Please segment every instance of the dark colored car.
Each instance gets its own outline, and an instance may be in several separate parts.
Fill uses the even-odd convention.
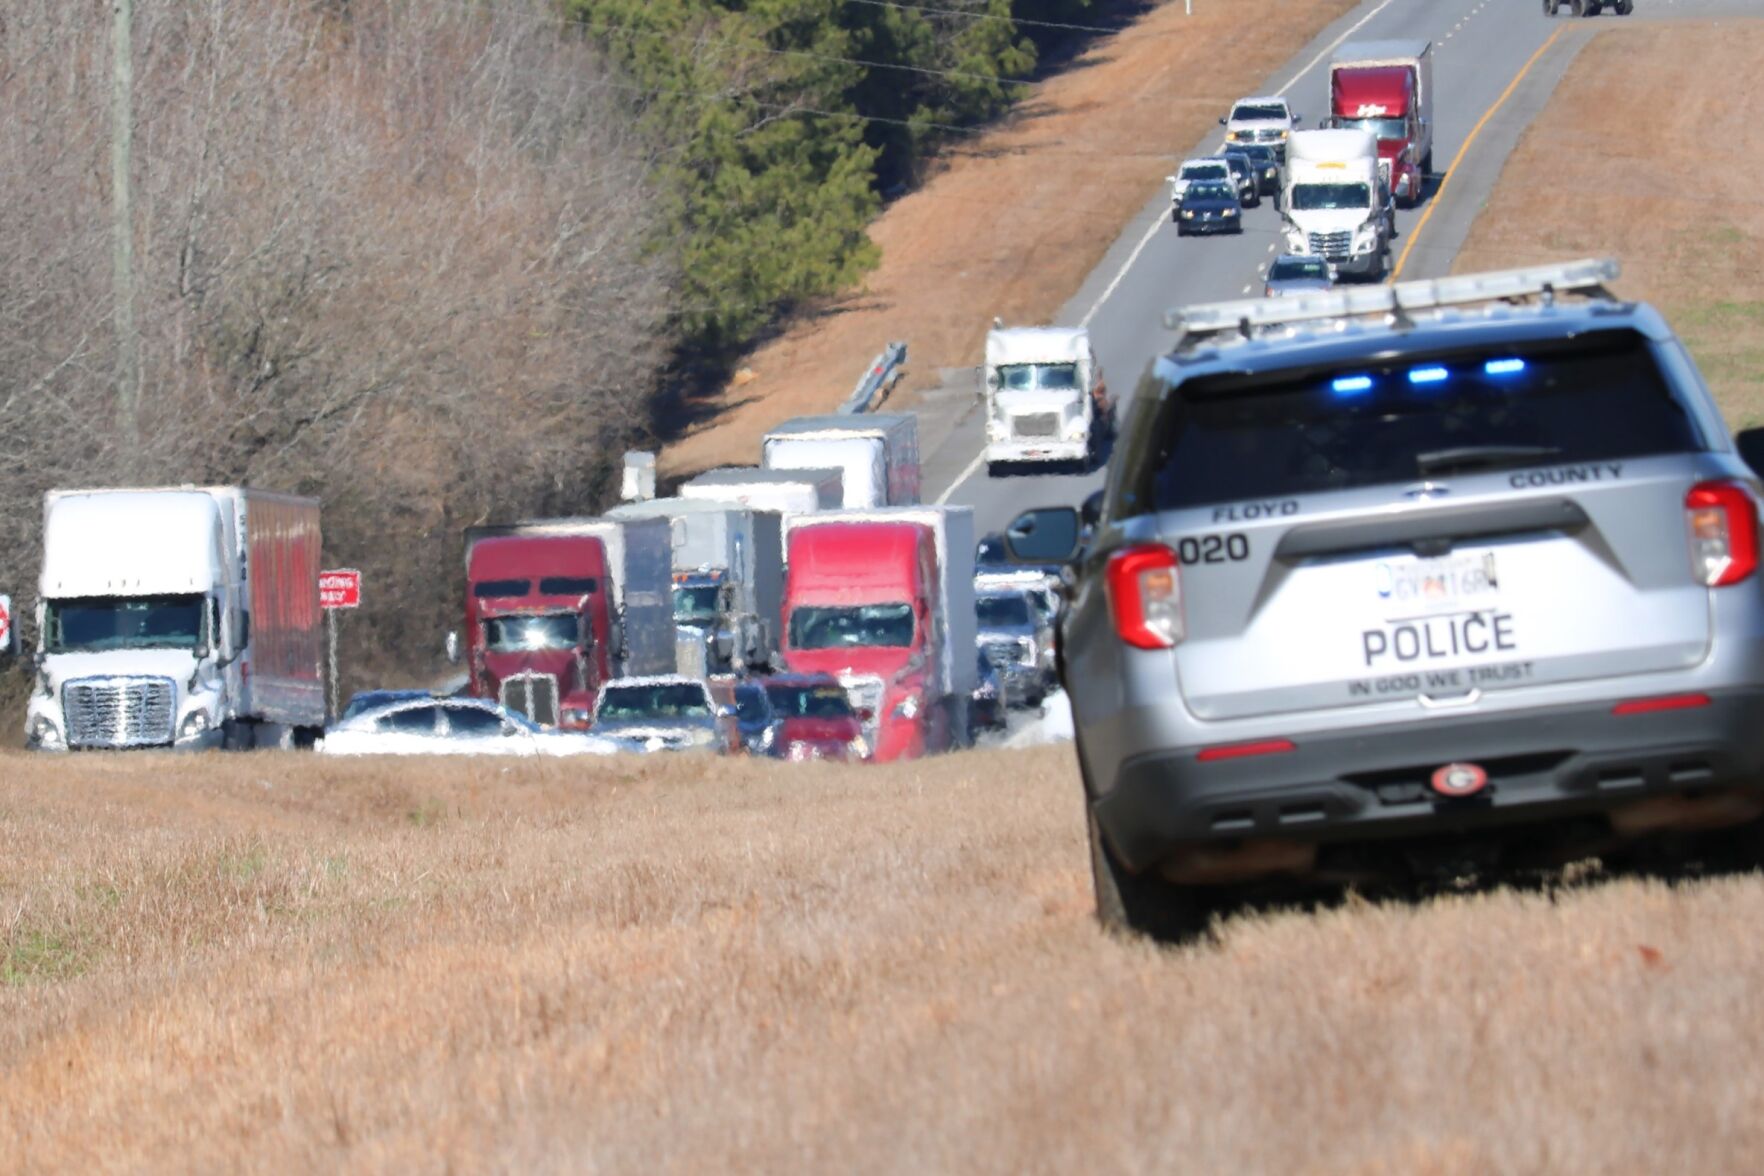
[[[1232,185],[1214,181],[1192,183],[1185,192],[1176,210],[1177,229],[1180,236],[1220,233],[1242,233],[1242,205],[1237,192]]]
[[[1283,175],[1280,157],[1272,146],[1258,143],[1232,147],[1228,153],[1239,153],[1247,159],[1253,170],[1257,180],[1258,192],[1262,195],[1277,195],[1282,187]]]
[[[1264,293],[1265,297],[1279,297],[1292,294],[1326,291],[1332,288],[1336,279],[1335,268],[1326,258],[1316,255],[1285,254],[1277,257],[1270,264],[1265,280]]]
[[[971,696],[969,715],[971,734],[1004,731],[1008,725],[1008,714],[1003,683],[997,669],[988,658],[985,650],[981,648],[978,652],[978,675],[975,688]]]
[[[1236,181],[1240,200],[1244,207],[1258,207],[1261,199],[1261,187],[1256,169],[1246,153],[1239,149],[1233,148],[1226,151],[1222,154]]]
[[[743,743],[749,754],[771,756],[780,754],[779,737],[783,722],[773,707],[764,687],[756,682],[741,682],[734,687],[733,695],[737,722]]]
[[[851,703],[845,688],[831,674],[778,675],[761,681],[767,697],[780,722],[773,755],[792,761],[826,760],[853,761],[870,759],[873,749],[864,732],[864,724]]]

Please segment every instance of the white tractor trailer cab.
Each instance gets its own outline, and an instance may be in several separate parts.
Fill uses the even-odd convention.
[[[1067,327],[1007,327],[998,324],[987,334],[981,394],[986,406],[986,458],[989,468],[1008,464],[1088,463],[1100,453],[1101,443],[1114,428],[1114,406],[1086,329]]]

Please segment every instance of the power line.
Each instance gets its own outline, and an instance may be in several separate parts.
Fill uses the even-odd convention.
[[[1006,15],[930,6],[899,3],[892,0],[848,0],[846,2],[894,10],[960,17],[975,21],[987,20],[1007,22],[1014,25],[1084,32],[1107,35],[1122,31],[1114,27],[1076,23],[1045,21]]]

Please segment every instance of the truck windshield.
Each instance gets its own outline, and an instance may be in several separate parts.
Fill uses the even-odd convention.
[[[50,652],[94,652],[111,650],[164,648],[195,651],[206,645],[204,629],[205,599],[200,593],[136,598],[77,599],[48,602],[45,619],[45,648]]]
[[[1407,140],[1409,133],[1407,122],[1402,118],[1361,118],[1338,120],[1337,125],[1342,128],[1369,131],[1380,141]]]
[[[1040,390],[1072,390],[1078,387],[1077,363],[1052,363],[1048,364],[1030,364],[1004,365],[998,369],[999,387],[1005,391]]]
[[[1030,622],[1029,605],[1024,595],[1004,595],[982,596],[977,598],[978,623],[983,627],[1027,626]]]
[[[1237,195],[1234,189],[1224,184],[1209,182],[1194,184],[1185,192],[1184,202],[1236,202]]]
[[[835,719],[852,717],[854,713],[846,691],[838,685],[793,685],[773,684],[766,687],[766,693],[776,713],[782,718],[806,718]]]
[[[1279,120],[1284,121],[1287,117],[1287,112],[1282,106],[1271,104],[1240,103],[1233,108],[1230,117],[1231,122],[1270,120]]]
[[[597,712],[597,720],[636,720],[662,718],[708,718],[711,714],[709,699],[704,687],[696,683],[685,682],[649,685],[608,687],[601,699]]]
[[[1385,356],[1350,366],[1324,365],[1262,374],[1204,377],[1174,389],[1156,412],[1156,449],[1126,483],[1123,514],[1237,501],[1279,502],[1307,494],[1381,484],[1415,485],[1424,479],[1501,471],[1515,489],[1619,478],[1623,459],[1702,450],[1700,433],[1670,388],[1645,338],[1630,331],[1603,331],[1573,339],[1499,345],[1489,348]]]
[[[683,624],[711,622],[717,620],[718,589],[715,584],[707,585],[676,586],[673,591],[675,622]]]
[[[802,650],[829,649],[852,647],[904,648],[911,645],[914,631],[914,618],[911,604],[899,603],[855,606],[798,606],[791,612],[789,634],[791,647]]]
[[[578,643],[580,632],[579,618],[573,614],[564,614],[514,616],[488,619],[484,624],[487,651],[495,653],[511,653],[575,649]]]
[[[1309,183],[1294,185],[1291,190],[1291,208],[1300,211],[1329,210],[1362,210],[1371,207],[1371,194],[1369,184],[1363,183]]]

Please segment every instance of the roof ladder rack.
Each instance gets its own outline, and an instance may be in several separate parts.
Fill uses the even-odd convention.
[[[1274,299],[1248,299],[1180,307],[1165,314],[1165,327],[1177,332],[1176,348],[1191,346],[1203,337],[1233,333],[1252,339],[1257,332],[1285,326],[1371,316],[1383,317],[1400,326],[1411,326],[1413,312],[1492,302],[1518,302],[1537,297],[1550,306],[1564,293],[1613,300],[1608,284],[1617,278],[1621,269],[1615,259],[1589,259],[1558,264],[1363,287],[1347,287]]]

